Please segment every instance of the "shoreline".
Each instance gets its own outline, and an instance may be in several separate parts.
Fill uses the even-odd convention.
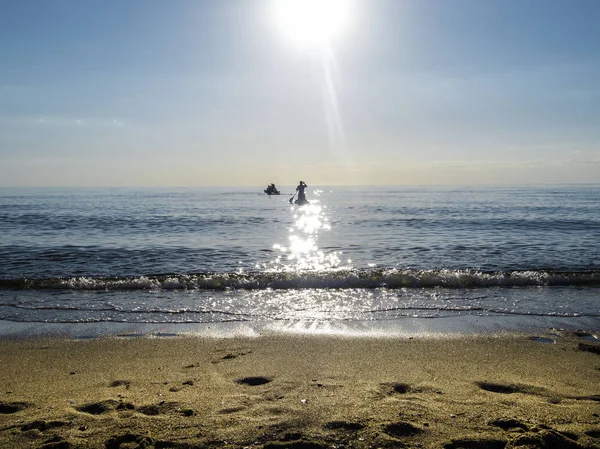
[[[380,338],[322,335],[265,335],[254,337],[214,338],[182,336],[167,338],[104,337],[92,339],[57,338],[0,339],[0,446],[15,448],[169,448],[188,449],[196,447],[318,449],[337,447],[439,447],[448,449],[469,448],[600,448],[600,343],[581,333],[557,332],[550,342],[526,334],[446,335],[441,338],[435,334]]]
[[[0,339],[10,338],[15,339],[58,337],[69,337],[77,339],[88,339],[123,335],[128,336],[189,336],[213,338],[259,337],[265,335],[303,335],[353,337],[391,337],[426,336],[437,335],[441,337],[448,335],[488,335],[502,333],[529,334],[547,334],[556,331],[582,331],[592,333],[600,333],[600,318],[587,316],[573,317],[522,315],[509,315],[479,316],[466,314],[448,317],[421,318],[408,318],[360,321],[324,320],[239,321],[208,323],[138,323],[116,322],[54,323],[36,322],[19,322],[0,320]]]

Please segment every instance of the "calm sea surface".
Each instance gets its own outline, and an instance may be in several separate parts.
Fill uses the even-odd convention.
[[[64,331],[70,324],[119,323],[133,326],[187,324],[189,328],[219,323],[258,324],[286,329],[332,328],[360,323],[363,328],[385,324],[400,326],[409,319],[445,320],[460,317],[476,320],[518,318],[519,327],[531,323],[600,330],[600,185],[585,186],[498,188],[388,187],[308,187],[310,205],[299,207],[288,202],[294,187],[281,187],[282,196],[261,195],[262,188],[160,189],[0,189],[0,317],[4,330],[51,323]]]

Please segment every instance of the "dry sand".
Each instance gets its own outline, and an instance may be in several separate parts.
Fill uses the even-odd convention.
[[[239,447],[311,449],[353,447],[478,448],[600,448],[600,344],[574,335],[555,336],[555,343],[540,343],[525,335],[394,338],[350,338],[319,336],[278,336],[252,338],[218,339],[191,337],[152,338],[50,339],[0,340],[0,448],[152,448]]]

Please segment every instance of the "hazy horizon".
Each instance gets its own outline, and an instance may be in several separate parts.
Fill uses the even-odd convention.
[[[0,148],[0,186],[163,187],[295,185],[301,178],[311,185],[503,185],[600,183],[600,27],[600,2],[593,0],[470,1],[466,0],[306,0],[303,4],[319,5],[312,11],[276,8],[287,0],[185,0],[169,3],[157,0],[105,1],[8,2],[0,20]],[[320,34],[314,35],[316,18]]]

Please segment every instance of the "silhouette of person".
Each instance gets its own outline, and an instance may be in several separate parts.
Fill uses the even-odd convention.
[[[305,188],[308,186],[302,181],[301,180],[299,184],[296,189],[298,193],[297,205],[298,204],[302,204],[307,202],[307,201],[305,197]]]

